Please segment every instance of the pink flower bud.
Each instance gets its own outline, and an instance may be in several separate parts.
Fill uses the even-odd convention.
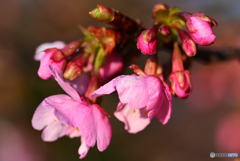
[[[186,98],[191,93],[192,89],[192,85],[190,71],[186,70],[182,71],[180,71],[172,73],[169,77],[169,81],[170,79],[173,94],[175,94],[179,97],[182,98]]]
[[[82,66],[77,64],[73,62],[69,62],[65,71],[64,72],[64,78],[66,79],[73,80],[75,79],[82,74]]]
[[[186,55],[190,57],[190,56],[194,56],[196,54],[197,50],[196,45],[190,37],[188,33],[186,31],[179,29],[177,30],[180,38],[181,38],[182,44],[182,48],[186,54]]]
[[[211,24],[216,25],[216,21],[213,20],[207,16],[206,16],[202,13],[197,13],[187,18],[186,26],[190,34],[190,35],[194,42],[200,45],[202,45],[204,46],[212,44],[215,41],[216,37],[213,33],[212,29]]]
[[[158,40],[157,37],[157,31],[154,27],[146,30],[145,30],[139,35],[137,43],[137,48],[144,54],[155,54],[157,51]]]
[[[169,26],[161,26],[163,27],[159,28],[159,32],[163,37],[167,37],[171,34],[171,30]]]

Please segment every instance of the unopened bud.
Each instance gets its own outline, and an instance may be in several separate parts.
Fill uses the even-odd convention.
[[[72,57],[68,62],[67,66],[64,72],[64,78],[66,79],[73,80],[75,79],[82,74],[82,69],[88,60],[89,56],[89,54],[87,53],[80,53],[82,54],[77,54]]]
[[[149,56],[145,64],[145,68],[144,70],[147,75],[153,75],[157,73],[158,63],[158,59],[157,54],[152,54],[154,55],[149,55]]]
[[[62,52],[65,56],[65,57],[69,57],[70,56],[74,53],[75,53],[78,48],[80,47],[81,43],[81,41],[77,40],[72,42],[66,46],[61,50]]]
[[[156,30],[154,26],[153,28],[152,28],[145,30],[139,35],[137,43],[137,48],[144,54],[155,54],[157,51],[158,40],[157,37],[157,28]]]
[[[184,70],[182,71],[180,71],[172,73],[169,77],[169,81],[171,82],[171,87],[174,95],[175,93],[178,97],[183,98],[184,98],[188,97],[192,90],[192,84],[190,71]]]
[[[217,22],[208,16],[207,16],[200,12],[192,15],[192,14],[184,12],[180,12],[182,13],[178,13],[178,16],[185,20],[187,29],[193,41],[197,44],[204,46],[212,44],[215,41],[216,37],[213,33],[212,28],[210,27],[217,25]]]
[[[194,56],[196,54],[197,50],[196,45],[187,32],[183,30],[179,29],[177,29],[179,36],[182,42],[182,48],[186,54],[186,55],[190,57],[190,56]]]
[[[172,62],[172,73],[179,71],[180,71],[184,70],[183,63],[182,59],[181,52],[180,50],[177,42],[175,42],[173,47]]]
[[[70,62],[69,62],[66,69],[65,68],[64,77],[66,79],[73,80],[75,79],[82,74],[82,66],[77,65],[76,63]]]
[[[89,11],[90,16],[98,20],[98,21],[107,22],[111,22],[114,18],[114,14],[113,10],[105,6],[101,5],[97,5],[97,8],[93,9],[90,13]]]
[[[169,26],[163,26],[159,28],[159,32],[163,37],[167,37],[171,34],[171,30]]]

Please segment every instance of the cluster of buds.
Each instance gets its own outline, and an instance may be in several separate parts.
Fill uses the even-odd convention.
[[[76,137],[81,137],[81,145],[79,149],[80,158],[85,157],[90,147],[94,146],[96,142],[99,151],[105,150],[108,146],[110,142],[112,134],[111,127],[108,119],[110,116],[98,103],[97,97],[117,91],[119,100],[114,116],[125,124],[125,129],[130,133],[136,133],[142,130],[150,123],[153,118],[157,118],[162,124],[166,124],[171,117],[172,109],[172,98],[171,93],[181,98],[186,98],[192,92],[192,84],[190,71],[184,68],[183,56],[179,48],[178,37],[182,43],[182,50],[189,56],[194,56],[197,52],[197,45],[211,45],[215,40],[215,36],[212,31],[212,26],[217,25],[216,21],[202,13],[191,14],[186,12],[182,12],[177,8],[170,8],[163,4],[156,4],[153,9],[153,13],[154,25],[147,29],[143,29],[140,23],[120,13],[119,11],[100,5],[89,13],[94,18],[102,22],[110,25],[115,28],[110,28],[90,26],[86,29],[81,26],[78,26],[85,36],[83,39],[74,41],[67,45],[61,42],[56,42],[52,44],[46,44],[39,47],[35,56],[35,60],[40,60],[40,66],[38,72],[39,77],[46,79],[53,77],[68,95],[61,94],[48,97],[44,99],[35,112],[32,120],[32,124],[35,129],[40,130],[44,129],[42,135],[43,141],[53,141],[63,136]],[[148,55],[144,70],[134,64],[129,67],[136,74],[130,75],[121,75],[111,80],[109,80],[123,69],[124,62],[123,55],[131,60],[131,56],[127,57],[126,46],[133,43],[144,54]],[[167,44],[173,48],[171,65],[168,69],[164,68],[162,64],[158,64],[158,49],[165,46]],[[189,32],[182,30],[185,25]],[[171,85],[165,80],[168,76]],[[169,69],[173,71],[165,75]],[[123,50],[125,54],[120,54]]]
[[[207,16],[202,13],[191,14],[186,12],[181,12],[181,10],[175,7],[170,9],[167,5],[161,4],[156,4],[153,9],[153,13],[154,25],[147,29],[142,31],[138,38],[137,44],[137,48],[144,54],[151,55],[156,54],[159,48],[164,47],[163,45],[167,43],[170,44],[170,43],[174,44],[173,46],[172,63],[172,72],[169,76],[169,80],[171,83],[171,89],[172,93],[177,95],[178,97],[183,98],[187,97],[191,92],[192,88],[191,77],[190,71],[184,70],[182,57],[181,52],[179,48],[178,41],[178,37],[181,41],[181,45],[182,49],[188,57],[194,56],[197,52],[197,45],[201,45],[204,46],[212,44],[216,38],[212,31],[212,27],[217,25],[217,22],[208,16]],[[188,31],[183,30],[185,24]]]
[[[216,38],[212,31],[212,27],[217,25],[217,22],[213,19],[199,12],[199,13],[192,14],[185,12],[181,12],[179,8],[173,7],[175,8],[170,8],[163,4],[156,4],[153,9],[153,13],[154,25],[148,29],[145,30],[139,35],[137,45],[138,49],[144,54],[154,54],[157,52],[158,46],[161,47],[165,43],[177,41],[177,38],[180,37],[182,44],[182,48],[187,56],[194,56],[197,52],[196,48],[196,44],[204,46],[212,44]],[[188,33],[182,29],[185,25],[189,33]]]

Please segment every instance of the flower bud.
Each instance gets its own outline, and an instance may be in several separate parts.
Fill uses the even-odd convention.
[[[174,95],[175,94],[179,96],[177,97],[183,98],[187,97],[190,93],[192,89],[192,86],[190,72],[186,70],[184,70],[182,58],[177,42],[175,42],[174,45],[173,53],[172,58],[172,72],[169,77],[169,81],[171,82],[172,91]]]
[[[158,63],[158,59],[157,54],[153,54],[155,55],[149,55],[147,60],[145,64],[145,67],[144,72],[148,75],[153,75],[157,73]]]
[[[196,45],[187,32],[183,30],[179,29],[177,29],[178,33],[179,36],[182,42],[182,48],[186,54],[186,55],[190,57],[190,56],[194,56],[196,54],[197,50]]]
[[[159,28],[159,32],[163,37],[167,37],[171,34],[171,30],[169,26],[163,26]]]
[[[97,8],[96,8],[90,12],[89,11],[90,16],[91,16],[99,21],[106,22],[111,22],[114,18],[114,11],[113,13],[112,9],[109,8],[102,5],[97,5]]]
[[[174,95],[175,93],[178,97],[182,98],[186,98],[191,93],[192,89],[192,83],[191,78],[190,71],[186,70],[182,70],[182,71],[175,72],[171,74],[170,73],[169,80],[171,83],[172,91]]]
[[[217,22],[214,20],[210,18],[202,13],[197,13],[193,15],[189,17],[189,16],[187,17],[186,26],[188,30],[193,41],[197,44],[204,46],[212,44],[215,41],[216,37],[213,33],[212,29],[212,25],[217,25]]]
[[[66,69],[64,73],[64,78],[66,79],[73,80],[77,78],[77,77],[81,75],[82,71],[82,66],[72,62],[69,62]]]
[[[156,30],[153,26],[152,28],[145,30],[139,35],[137,43],[137,48],[144,54],[155,54],[157,51],[158,40],[157,37],[157,28]]]
[[[75,79],[82,74],[83,66],[87,63],[89,56],[89,54],[87,53],[80,53],[82,54],[77,54],[75,55],[70,59],[64,72],[64,78],[67,79],[71,80],[71,81]]]
[[[74,53],[75,53],[78,48],[80,47],[81,43],[79,40],[75,40],[77,41],[74,41],[69,44],[62,49],[62,53],[66,56],[64,57],[69,57],[70,56]]]

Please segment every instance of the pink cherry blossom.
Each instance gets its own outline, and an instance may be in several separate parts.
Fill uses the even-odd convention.
[[[163,124],[167,123],[171,115],[172,108],[171,99],[171,95],[169,90],[167,86],[163,85],[161,81],[157,77],[151,76],[139,76],[135,75],[127,76],[122,75],[115,78],[103,86],[101,86],[98,90],[94,91],[91,97],[96,97],[114,92],[116,90],[118,94],[120,101],[117,108],[116,112],[114,113],[117,118],[121,121],[125,123],[125,128],[128,132],[133,133],[140,131],[146,127],[150,122],[153,117],[157,117]]]
[[[45,98],[41,104],[39,105],[34,114],[32,120],[32,125],[35,129],[40,130],[44,129],[42,133],[42,139],[45,141],[53,141],[65,135],[71,137],[76,137],[81,136],[81,145],[79,149],[80,159],[85,157],[90,147],[93,147],[97,140],[97,146],[100,151],[104,151],[110,143],[111,137],[111,127],[107,117],[102,113],[100,106],[89,101],[80,96],[76,90],[68,83],[63,79],[63,75],[62,71],[57,68],[55,69],[51,68],[52,74],[58,83],[65,91],[69,96],[64,94],[56,95]]]
[[[211,26],[211,22],[200,19],[195,16],[195,14],[189,18],[187,23],[187,27],[189,31],[189,33],[194,42],[200,45],[204,45],[203,46],[212,44],[215,41],[216,37],[213,33]]]

